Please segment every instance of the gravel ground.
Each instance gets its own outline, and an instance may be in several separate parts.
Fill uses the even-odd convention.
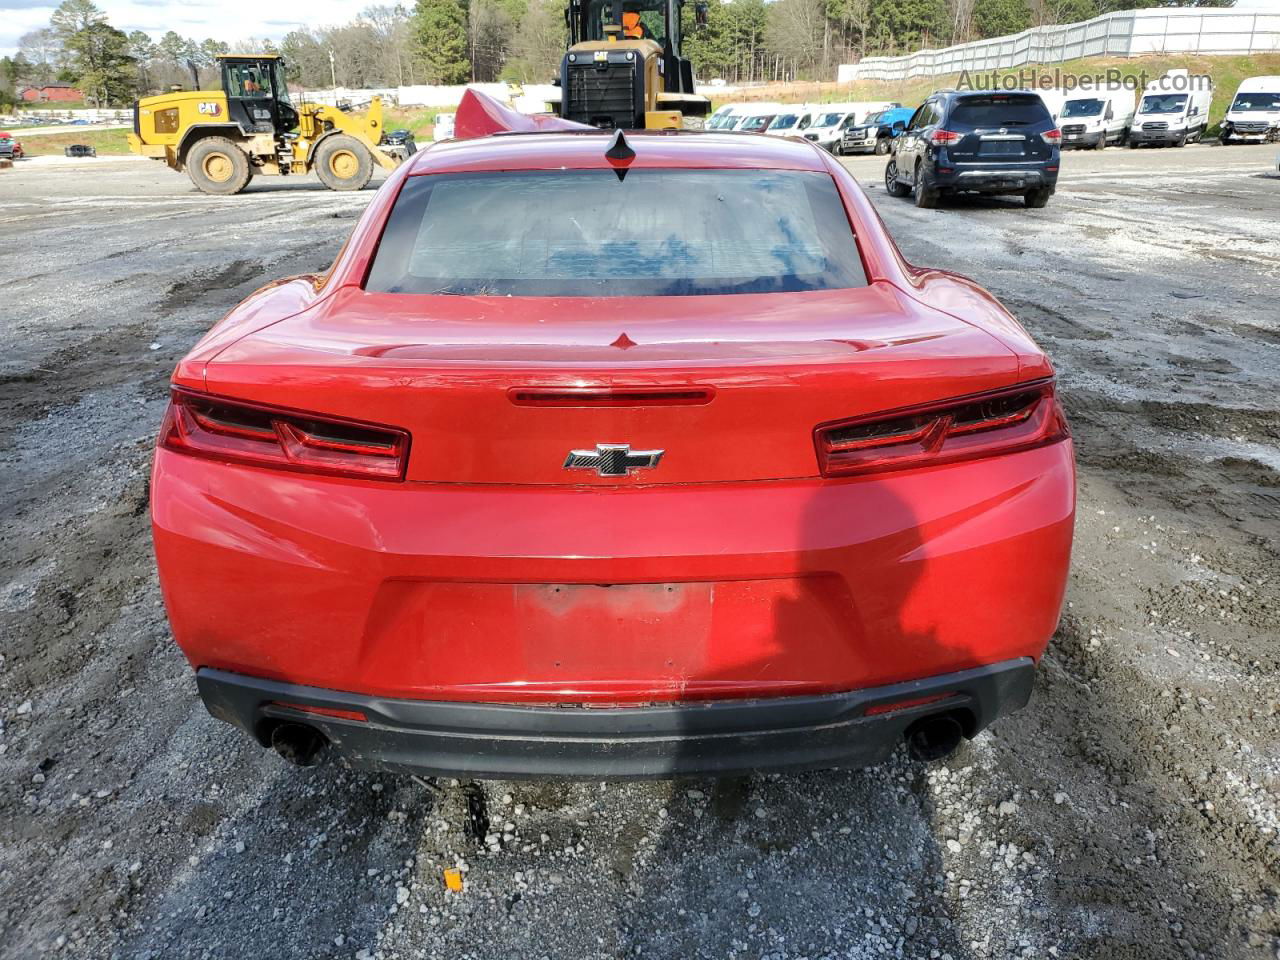
[[[237,199],[204,198],[185,179],[147,162],[31,167],[0,173],[0,314],[0,656],[0,956],[108,957],[760,958],[1280,957],[1280,561],[1280,187],[1273,146],[1071,154],[1056,198],[1040,212],[1006,201],[958,201],[932,212],[884,197],[879,157],[850,159],[910,259],[967,273],[1001,296],[1054,356],[1079,447],[1081,500],[1070,602],[1046,657],[1031,706],[932,767],[896,758],[876,769],[714,782],[436,784],[327,767],[299,772],[206,715],[162,614],[147,529],[147,467],[170,369],[200,333],[244,294],[269,278],[324,267],[373,193],[334,195],[309,182],[259,180]],[[446,893],[440,872],[460,864],[466,892]]]

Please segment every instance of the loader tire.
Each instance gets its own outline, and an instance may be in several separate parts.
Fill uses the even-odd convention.
[[[368,184],[373,174],[374,160],[366,146],[352,136],[336,135],[323,140],[317,150],[314,166],[321,181],[330,189],[338,191],[360,190]]]
[[[205,193],[217,195],[232,195],[242,191],[249,181],[251,174],[249,160],[245,153],[234,143],[226,138],[213,136],[202,138],[193,145],[186,156],[185,165],[189,177],[198,189]]]

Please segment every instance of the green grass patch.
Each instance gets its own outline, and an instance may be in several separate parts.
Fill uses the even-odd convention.
[[[435,106],[433,107],[388,107],[384,109],[384,126],[385,130],[407,129],[412,132],[417,140],[430,140],[433,131],[435,116],[439,113],[456,113],[456,106]]]
[[[60,134],[53,134],[21,138],[23,150],[26,156],[62,155],[66,146],[81,144],[93,146],[99,155],[111,155],[128,154],[127,129],[99,130],[87,128],[80,131]]]

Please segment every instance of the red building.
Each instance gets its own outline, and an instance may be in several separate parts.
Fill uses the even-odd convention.
[[[25,88],[20,95],[24,102],[60,102],[83,101],[83,94],[80,90],[69,84],[56,82]]]

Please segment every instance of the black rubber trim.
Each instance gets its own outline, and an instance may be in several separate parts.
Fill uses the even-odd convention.
[[[1036,666],[1024,657],[950,674],[886,686],[821,696],[712,701],[638,707],[531,706],[381,698],[272,681],[209,668],[197,670],[198,690],[211,715],[247,730],[265,746],[276,721],[304,722],[323,731],[335,752],[352,767],[436,775],[503,778],[552,777],[615,779],[705,775],[722,776],[764,771],[863,766],[881,761],[903,738],[906,728],[920,717],[956,711],[969,738],[998,718],[1026,705],[1030,696]],[[367,722],[316,715],[277,705],[282,702],[365,714]],[[868,707],[945,694],[947,699],[866,717]]]

